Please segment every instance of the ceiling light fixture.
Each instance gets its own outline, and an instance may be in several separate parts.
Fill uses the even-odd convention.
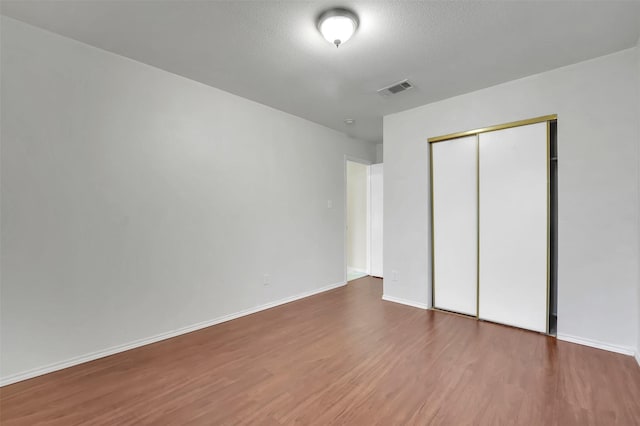
[[[333,8],[322,13],[318,18],[317,27],[320,32],[326,40],[338,47],[350,39],[358,27],[359,24],[357,15],[352,11],[342,8]]]

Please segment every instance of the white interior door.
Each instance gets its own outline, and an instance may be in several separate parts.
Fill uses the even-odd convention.
[[[434,307],[471,315],[477,315],[477,144],[477,135],[461,138],[431,144],[432,155],[433,225],[433,249]]]
[[[548,183],[547,122],[480,134],[479,139],[479,302],[479,318],[546,333],[547,315],[547,297]]]
[[[371,227],[371,262],[370,275],[377,277],[383,277],[383,164],[375,164],[370,166],[371,213],[370,215]]]

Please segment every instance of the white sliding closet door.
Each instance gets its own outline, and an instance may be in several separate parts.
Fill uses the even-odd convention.
[[[430,144],[432,154],[433,226],[433,271],[434,307],[471,315],[477,315],[477,135]]]
[[[548,240],[548,183],[547,122],[479,134],[479,221],[480,225],[479,250],[479,318],[542,332],[547,332]]]

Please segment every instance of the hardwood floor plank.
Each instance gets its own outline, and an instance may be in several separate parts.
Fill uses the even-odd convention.
[[[633,425],[640,424],[640,369],[633,358],[565,342],[535,333],[436,311],[426,311],[381,300],[381,279],[363,278],[338,289],[218,325],[15,384],[0,389],[0,419],[3,425],[130,425],[137,424],[214,425],[338,424],[361,425]]]

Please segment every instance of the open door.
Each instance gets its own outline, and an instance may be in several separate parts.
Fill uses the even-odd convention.
[[[374,164],[370,166],[370,183],[371,211],[370,215],[371,219],[371,258],[370,275],[376,277],[383,278],[383,164]]]

